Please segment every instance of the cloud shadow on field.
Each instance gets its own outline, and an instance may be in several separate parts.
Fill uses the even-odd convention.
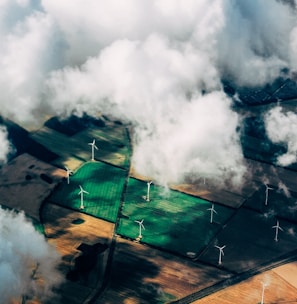
[[[135,300],[135,303],[141,303],[145,304],[156,303],[166,303],[170,300],[175,299],[172,295],[165,293],[160,283],[153,280],[160,274],[160,269],[158,265],[151,261],[148,249],[138,244],[130,244],[127,242],[117,242],[116,249],[114,255],[109,287],[107,291],[104,293],[102,301],[109,303],[109,301],[113,301],[115,303],[122,303],[123,299],[130,299],[131,301]]]

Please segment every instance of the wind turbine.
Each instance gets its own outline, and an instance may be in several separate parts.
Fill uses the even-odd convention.
[[[213,214],[216,213],[217,214],[216,210],[214,208],[214,204],[212,204],[212,206],[213,207],[206,209],[210,211],[210,223],[214,222],[213,221]]]
[[[81,187],[83,186],[79,185],[80,190],[78,194],[81,196],[81,200],[80,209],[84,209],[84,201],[83,203],[84,197],[84,193],[88,194],[90,193],[86,191]]]
[[[283,228],[280,227],[279,222],[277,219],[277,223],[274,227],[273,225],[272,228],[275,229],[275,237],[274,239],[277,243],[278,239],[278,232],[279,230],[283,231]]]
[[[150,186],[152,183],[152,181],[148,181],[147,184],[147,192],[146,201],[150,201]]]
[[[221,247],[220,247],[216,245],[213,247],[215,247],[219,249],[219,259],[218,264],[221,265],[222,263],[222,256],[224,256],[224,254],[223,249],[227,246],[225,245]]]
[[[98,150],[98,148],[95,143],[95,139],[92,139],[94,140],[90,143],[87,144],[91,146],[92,156],[91,160],[94,161],[94,151],[95,149]]]
[[[259,304],[264,304],[264,296],[266,284],[262,283],[262,288],[261,303]]]
[[[142,236],[142,229],[146,230],[145,229],[145,228],[143,224],[144,219],[143,219],[140,221],[135,220],[135,222],[139,224],[139,234],[138,238],[140,238],[141,240]]]
[[[268,192],[269,190],[273,190],[274,189],[270,187],[266,184],[264,184],[266,188],[265,191],[265,205],[269,204],[268,203]]]
[[[67,184],[71,183],[70,182],[70,175],[74,174],[73,173],[73,171],[71,170],[66,166],[65,165],[65,169],[67,173]]]

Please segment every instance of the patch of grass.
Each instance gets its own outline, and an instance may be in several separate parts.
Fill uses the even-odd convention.
[[[211,202],[175,191],[162,188],[152,184],[150,188],[150,202],[146,201],[147,191],[147,183],[133,178],[129,178],[127,189],[123,206],[122,214],[117,233],[124,236],[135,240],[139,234],[139,225],[136,221],[144,220],[143,224],[146,229],[142,229],[142,237],[141,241],[151,245],[165,249],[169,251],[178,253],[186,256],[188,252],[198,253],[204,248],[233,213],[232,209],[219,205],[214,206],[216,212],[213,216],[213,223],[210,223],[210,214]]]
[[[127,173],[127,171],[101,162],[88,162],[81,167],[71,176],[69,185],[66,180],[53,194],[50,198],[51,201],[57,204],[76,210],[107,220],[111,222],[115,222],[119,207],[124,184]],[[88,192],[83,194],[83,209],[80,209],[81,205],[80,184],[84,190]]]

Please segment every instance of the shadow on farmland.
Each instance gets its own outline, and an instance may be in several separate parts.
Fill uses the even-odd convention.
[[[11,120],[0,117],[0,123],[5,125],[7,129],[9,141],[12,143],[13,148],[10,152],[8,156],[8,161],[23,153],[27,153],[45,162],[50,162],[57,159],[58,155],[48,149],[44,146],[40,144],[30,137],[30,133],[25,129]]]
[[[296,223],[297,213],[297,192],[291,190],[278,188],[269,184],[269,192],[267,195],[267,204],[265,204],[266,198],[265,196],[266,188],[264,184],[257,190],[259,191],[254,192],[252,196],[248,198],[243,207],[247,207],[259,212],[267,218],[273,216],[278,216],[279,218],[283,218]]]
[[[109,163],[113,163],[118,166],[127,168],[129,166],[130,148],[129,137],[125,126],[120,127],[114,123],[110,123],[110,125],[106,127],[103,120],[96,120],[86,117],[81,122],[78,118],[72,117],[67,121],[60,121],[58,118],[54,117],[44,124],[47,128],[41,129],[34,133],[33,132],[33,137],[45,147],[54,153],[56,157],[60,156],[56,161],[59,166],[64,168],[63,165],[70,156],[82,161],[87,161],[91,160],[91,146],[89,145],[95,138],[98,150],[95,150],[95,160],[103,160]]]
[[[137,299],[137,304],[139,300],[144,304],[149,303],[162,303],[166,302],[168,295],[165,295],[159,283],[154,282],[154,278],[158,276],[160,269],[157,265],[149,260],[149,249],[139,249],[137,244],[131,245],[127,243],[117,243],[117,247],[114,256],[114,260],[112,270],[110,286],[104,300],[108,302],[108,297],[111,297],[115,303],[122,303],[122,299]]]
[[[93,126],[98,127],[102,127],[106,126],[104,120],[100,118],[96,119],[85,114],[81,117],[80,117],[73,115],[64,119],[62,118],[57,117],[53,117],[48,120],[44,123],[44,125],[56,131],[64,134],[68,136],[72,136],[81,131],[85,129]]]
[[[143,197],[147,191],[146,183],[129,177],[128,185],[122,211],[121,220],[121,224],[119,228],[119,234],[132,238],[138,234],[138,227],[134,224],[134,220],[144,219],[144,228],[142,242],[146,243],[158,248],[183,256],[188,256],[188,251],[191,256],[197,256],[207,245],[218,232],[234,212],[234,209],[217,204],[214,207],[216,212],[213,216],[213,220],[210,224],[210,209],[212,206],[211,202],[176,191],[171,191],[168,193],[163,193],[163,189],[155,185],[151,185],[150,200],[148,203]]]
[[[51,298],[44,303],[48,304],[65,303],[79,304],[84,303],[90,294],[90,291],[93,290],[102,284],[104,273],[106,260],[106,256],[108,253],[108,240],[105,238],[98,238],[96,243],[92,245],[82,243],[76,247],[77,250],[75,254],[67,254],[63,255],[61,262],[58,266],[58,270],[65,276],[65,279],[61,285],[55,288],[54,292],[57,297],[53,299]]]
[[[94,277],[94,272],[98,272],[98,268],[102,269],[104,268],[103,261],[101,255],[108,249],[108,245],[106,243],[106,239],[105,241],[101,241],[96,243],[92,245],[82,243],[76,248],[81,252],[77,256],[73,258],[71,267],[67,274],[67,279],[74,282],[81,281],[85,284],[90,285],[89,282],[91,281],[92,273]],[[97,265],[99,261],[100,261],[100,265]]]
[[[45,202],[42,206],[40,210],[40,219],[45,229],[45,234],[47,238],[55,239],[67,234],[69,229],[71,225],[78,225],[75,223],[83,223],[84,221],[77,212],[69,210],[51,203]]]
[[[296,230],[296,224],[282,219],[279,221],[282,229],[278,234],[278,238],[276,239],[275,228],[276,220],[275,216],[267,217],[260,213],[247,208],[241,208],[226,226],[209,245],[205,251],[200,255],[198,259],[206,263],[218,266],[219,251],[214,246],[225,246],[222,267],[234,273],[246,273],[280,263],[295,256],[297,248],[296,245],[296,236],[292,232]]]

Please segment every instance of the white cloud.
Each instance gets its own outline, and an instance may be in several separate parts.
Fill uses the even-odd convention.
[[[27,121],[33,118],[32,113],[42,102],[42,97],[44,81],[48,71],[59,66],[60,59],[58,57],[62,58],[63,54],[55,54],[59,49],[59,40],[57,31],[51,16],[39,10],[30,1],[7,1],[2,4],[0,16],[1,49],[0,52],[0,65],[1,113],[2,115],[9,116],[19,121]]]
[[[277,106],[270,110],[265,116],[265,125],[267,134],[270,139],[273,143],[282,144],[287,148],[287,152],[277,157],[277,161],[279,165],[283,166],[287,166],[297,161],[297,135],[296,131],[297,125],[297,115],[292,112],[284,112],[280,106]]]
[[[0,278],[1,282],[0,286],[1,300],[2,303],[9,303],[12,298],[19,299],[23,295],[32,295],[33,289],[36,296],[38,293],[40,300],[44,296],[49,296],[52,292],[53,287],[61,283],[61,277],[56,268],[60,259],[54,248],[47,243],[42,235],[35,231],[31,223],[27,221],[22,213],[17,214],[11,211],[6,211],[0,208],[0,229],[1,233],[0,246],[1,255],[0,262]],[[39,285],[32,279],[32,272],[38,264],[37,276],[42,278],[43,283]]]
[[[223,149],[218,149],[215,156],[218,161],[208,163],[202,156],[209,147],[208,140],[196,145],[196,138],[190,135],[189,128],[199,129],[202,134],[210,132],[209,137],[224,141],[218,147],[234,145],[233,152],[237,155],[236,162],[240,162],[241,149],[237,139],[238,118],[229,108],[230,102],[221,91],[221,78],[227,78],[240,85],[262,85],[274,79],[284,67],[295,68],[295,51],[296,12],[281,1],[262,0],[240,1],[222,0],[182,1],[178,0],[110,1],[97,0],[55,1],[51,0],[33,1],[1,1],[0,31],[4,48],[0,50],[0,86],[2,94],[1,105],[2,113],[20,121],[31,119],[35,110],[44,104],[51,107],[53,113],[71,112],[95,114],[99,111],[133,123],[136,131],[134,141],[137,145],[134,151],[140,151],[146,160],[150,158],[141,147],[147,140],[159,145],[157,159],[162,159],[162,179],[168,176],[181,181],[190,171],[185,164],[190,159],[189,165],[195,160],[195,168],[207,163],[217,170],[211,177],[220,176],[221,166],[230,168],[228,156]],[[210,129],[209,124],[201,126],[198,122],[203,120],[203,107],[209,112],[208,97],[220,100],[221,113],[215,113],[217,121],[226,121],[231,116],[232,131],[228,128],[226,136],[222,136],[220,126]],[[163,166],[170,163],[168,152],[178,150],[179,137],[189,138],[184,142],[188,157],[180,156],[181,162],[176,169]],[[134,161],[144,170],[139,157],[134,155]],[[170,133],[171,139],[164,140],[166,132]],[[201,174],[193,169],[193,176]],[[188,123],[189,118],[194,120],[192,124]],[[216,170],[203,170],[208,173]],[[159,166],[155,161],[154,168]],[[162,137],[162,145],[158,140]]]
[[[0,126],[0,164],[3,163],[5,163],[7,161],[7,157],[10,152],[12,151],[12,147],[8,139],[8,135],[7,130],[4,126]]]
[[[230,108],[231,101],[220,90],[202,96],[200,89],[212,91],[216,88],[220,89],[219,79],[215,69],[210,65],[207,54],[195,50],[187,43],[172,47],[167,39],[159,35],[151,35],[143,43],[126,40],[118,41],[103,50],[99,57],[90,59],[80,69],[70,68],[54,73],[49,83],[55,95],[50,98],[59,107],[61,112],[73,109],[72,102],[77,101],[76,110],[94,113],[99,110],[131,122],[135,125],[134,151],[133,164],[140,173],[149,175],[163,183],[182,181],[186,177],[194,178],[202,175],[215,180],[224,180],[231,175],[233,183],[240,184],[242,175],[245,171],[243,167],[243,158],[236,129],[239,124],[238,116]]]

